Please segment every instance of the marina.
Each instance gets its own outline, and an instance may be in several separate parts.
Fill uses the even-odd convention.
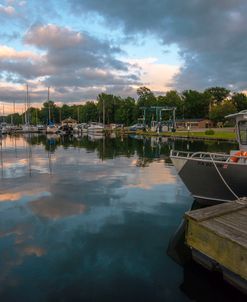
[[[246,71],[247,1],[205,1],[200,0],[176,1],[148,1],[76,0],[28,1],[2,0],[0,4],[1,36],[0,52],[0,302],[242,302],[247,300],[247,77]]]
[[[195,301],[214,301],[215,297],[223,301],[245,301],[245,296],[236,289],[193,262],[182,266],[173,261],[166,253],[170,240],[187,211],[194,207],[194,200],[180,179],[169,157],[171,149],[193,151],[197,150],[218,152],[229,151],[237,147],[236,143],[175,140],[137,135],[112,138],[100,135],[68,136],[33,134],[4,135],[1,140],[0,207],[0,244],[2,255],[0,262],[0,297],[1,301],[12,301],[18,299],[22,301],[32,301],[34,296],[36,301],[79,300],[107,301],[111,300],[126,301]]]

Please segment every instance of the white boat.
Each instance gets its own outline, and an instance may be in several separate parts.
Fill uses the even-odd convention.
[[[89,141],[96,141],[101,140],[105,137],[103,133],[99,133],[99,132],[97,133],[88,133],[88,137]]]
[[[87,129],[88,133],[103,133],[104,129],[104,128],[103,124],[94,122],[91,122],[88,128]]]
[[[38,124],[37,127],[38,132],[45,132],[46,130],[46,126],[42,124]]]
[[[58,129],[58,127],[54,124],[50,124],[48,125],[47,125],[46,129],[46,133],[53,134],[57,133]]]
[[[38,130],[37,126],[25,124],[26,125],[22,125],[21,130],[20,132],[27,133],[33,133],[38,132]]]
[[[0,125],[1,134],[3,135],[7,134],[7,124],[4,122],[3,121]]]
[[[236,122],[237,139],[239,144],[239,150],[234,150],[229,153],[231,154],[221,153],[199,152],[188,152],[172,150],[170,156],[173,163],[177,170],[179,175],[188,189],[196,200],[211,203],[226,202],[238,199],[247,196],[247,188],[246,184],[247,176],[247,109],[238,113],[227,116],[227,118],[234,118]]]
[[[80,123],[73,127],[73,132],[76,133],[85,133],[89,130],[87,130],[88,126],[88,124],[84,123]]]

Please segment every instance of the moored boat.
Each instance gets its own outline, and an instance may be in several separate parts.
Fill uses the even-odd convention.
[[[7,134],[7,124],[4,122],[3,121],[0,125],[1,133],[1,135]]]
[[[234,118],[236,121],[236,126],[237,138],[239,145],[239,150],[234,150],[230,152],[230,154],[221,153],[199,152],[188,152],[172,150],[170,154],[171,159],[178,172],[178,174],[195,199],[208,203],[215,203],[232,201],[247,196],[247,188],[246,184],[247,174],[247,109],[238,113],[227,116],[227,118]]]
[[[88,133],[103,133],[104,129],[104,128],[103,124],[98,123],[94,122],[91,122],[88,128],[87,129]]]
[[[46,133],[52,134],[57,132],[58,131],[58,127],[54,124],[53,123],[49,123],[49,125],[47,125],[46,129]]]

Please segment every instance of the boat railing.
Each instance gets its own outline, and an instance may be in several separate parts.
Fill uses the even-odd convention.
[[[189,158],[195,160],[213,161],[218,162],[228,162],[242,164],[246,164],[247,162],[247,156],[234,154],[221,153],[201,152],[191,152],[183,151],[171,150],[170,155],[170,157],[187,158]]]
[[[238,159],[244,158],[243,156],[237,156],[229,154],[224,153],[220,153],[202,152],[191,152],[183,151],[171,150],[170,155],[172,157],[189,158],[197,160],[214,161],[228,162],[231,161],[232,158],[235,157]],[[245,157],[245,158],[246,161],[247,157]]]
[[[194,153],[195,152],[181,151],[175,150],[171,150],[170,152],[170,156],[177,157],[191,157]]]

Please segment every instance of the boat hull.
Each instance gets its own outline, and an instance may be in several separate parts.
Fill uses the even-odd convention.
[[[238,197],[243,197],[247,196],[247,188],[246,184],[247,176],[247,168],[246,164],[241,164],[221,162],[213,162],[197,159],[173,157],[171,155],[171,160],[177,169],[180,177],[195,199],[214,203],[219,202],[226,202],[234,200]]]
[[[89,127],[87,130],[88,133],[103,133],[104,129],[102,128],[97,128]]]

